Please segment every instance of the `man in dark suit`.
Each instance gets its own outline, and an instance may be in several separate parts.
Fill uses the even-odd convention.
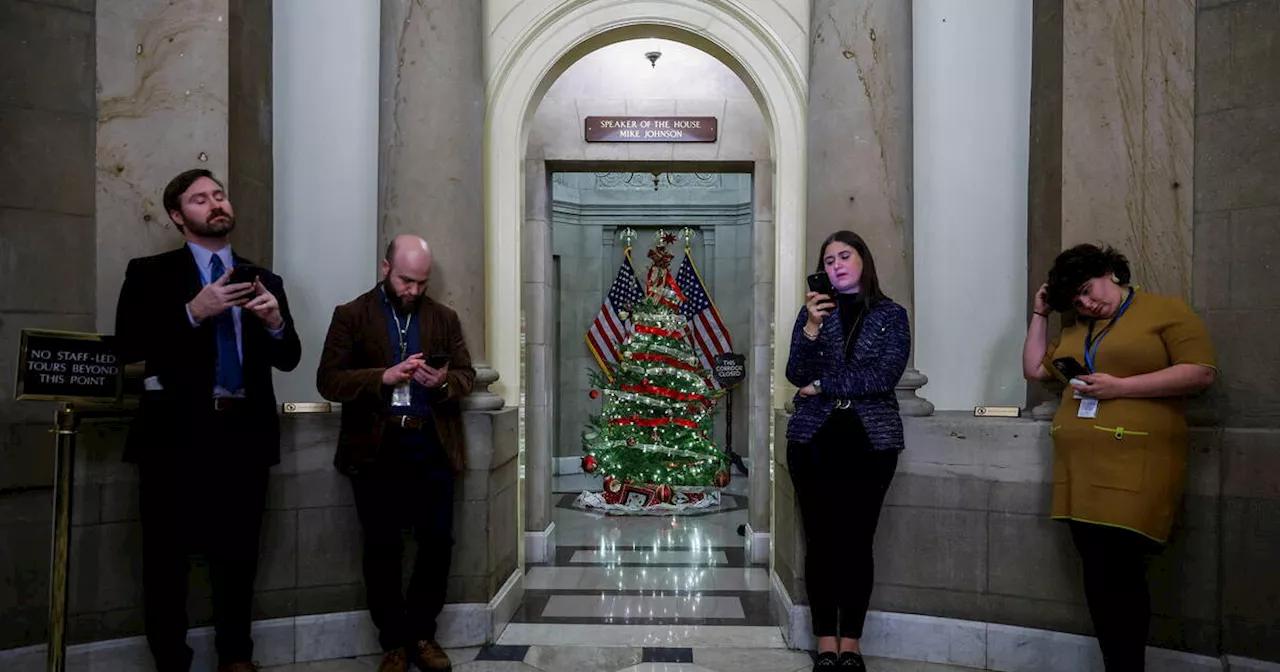
[[[186,599],[189,554],[204,555],[209,565],[220,672],[254,672],[250,632],[252,596],[269,467],[279,462],[279,425],[271,370],[291,371],[300,361],[300,345],[280,277],[233,254],[227,237],[235,227],[234,212],[223,187],[208,170],[196,169],[179,174],[165,188],[162,204],[187,243],[176,251],[130,261],[118,303],[115,336],[124,362],[145,361],[145,391],[126,445],[125,459],[139,464],[146,635],[158,672],[187,672],[193,653],[186,643]]]
[[[369,606],[384,652],[380,672],[406,672],[410,659],[424,670],[449,670],[450,660],[435,640],[436,619],[444,604],[452,547],[454,480],[465,466],[460,400],[471,392],[475,375],[456,312],[424,295],[433,262],[427,243],[417,236],[399,236],[391,242],[380,264],[383,282],[354,300],[335,309],[318,367],[317,386],[323,397],[342,404],[341,427],[335,465],[351,479],[358,517],[364,532],[363,567]],[[402,592],[402,529],[412,527],[418,548],[408,594]]]

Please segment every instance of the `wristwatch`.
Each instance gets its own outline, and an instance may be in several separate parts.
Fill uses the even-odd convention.
[[[822,394],[822,384],[820,379],[816,379],[811,384],[817,393]]]

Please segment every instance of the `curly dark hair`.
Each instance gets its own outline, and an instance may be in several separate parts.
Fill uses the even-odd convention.
[[[1110,246],[1103,248],[1090,244],[1081,244],[1064,251],[1057,256],[1048,276],[1047,300],[1051,308],[1059,312],[1065,312],[1074,308],[1074,299],[1081,294],[1081,286],[1094,278],[1114,275],[1119,284],[1128,284],[1131,276],[1129,264],[1125,256]]]

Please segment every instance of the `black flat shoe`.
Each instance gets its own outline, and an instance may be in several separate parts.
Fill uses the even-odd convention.
[[[821,652],[817,654],[813,668],[814,672],[828,671],[829,670],[833,671],[838,669],[838,654],[835,652]]]
[[[840,654],[838,658],[838,669],[843,670],[855,670],[865,672],[867,669],[862,657],[859,653],[847,651]]]

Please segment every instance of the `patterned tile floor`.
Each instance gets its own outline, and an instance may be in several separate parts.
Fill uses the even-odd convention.
[[[672,517],[635,517],[607,516],[573,508],[573,498],[585,488],[599,489],[598,479],[579,475],[556,478],[557,503],[554,512],[558,549],[551,563],[526,567],[525,600],[495,646],[448,651],[456,672],[794,672],[812,669],[812,657],[806,652],[788,651],[768,605],[769,586],[767,567],[747,564],[738,527],[746,523],[745,478],[734,478],[718,510],[701,515]],[[271,672],[369,672],[377,669],[380,655],[269,668]],[[891,660],[868,660],[873,672],[940,672],[964,668]]]

